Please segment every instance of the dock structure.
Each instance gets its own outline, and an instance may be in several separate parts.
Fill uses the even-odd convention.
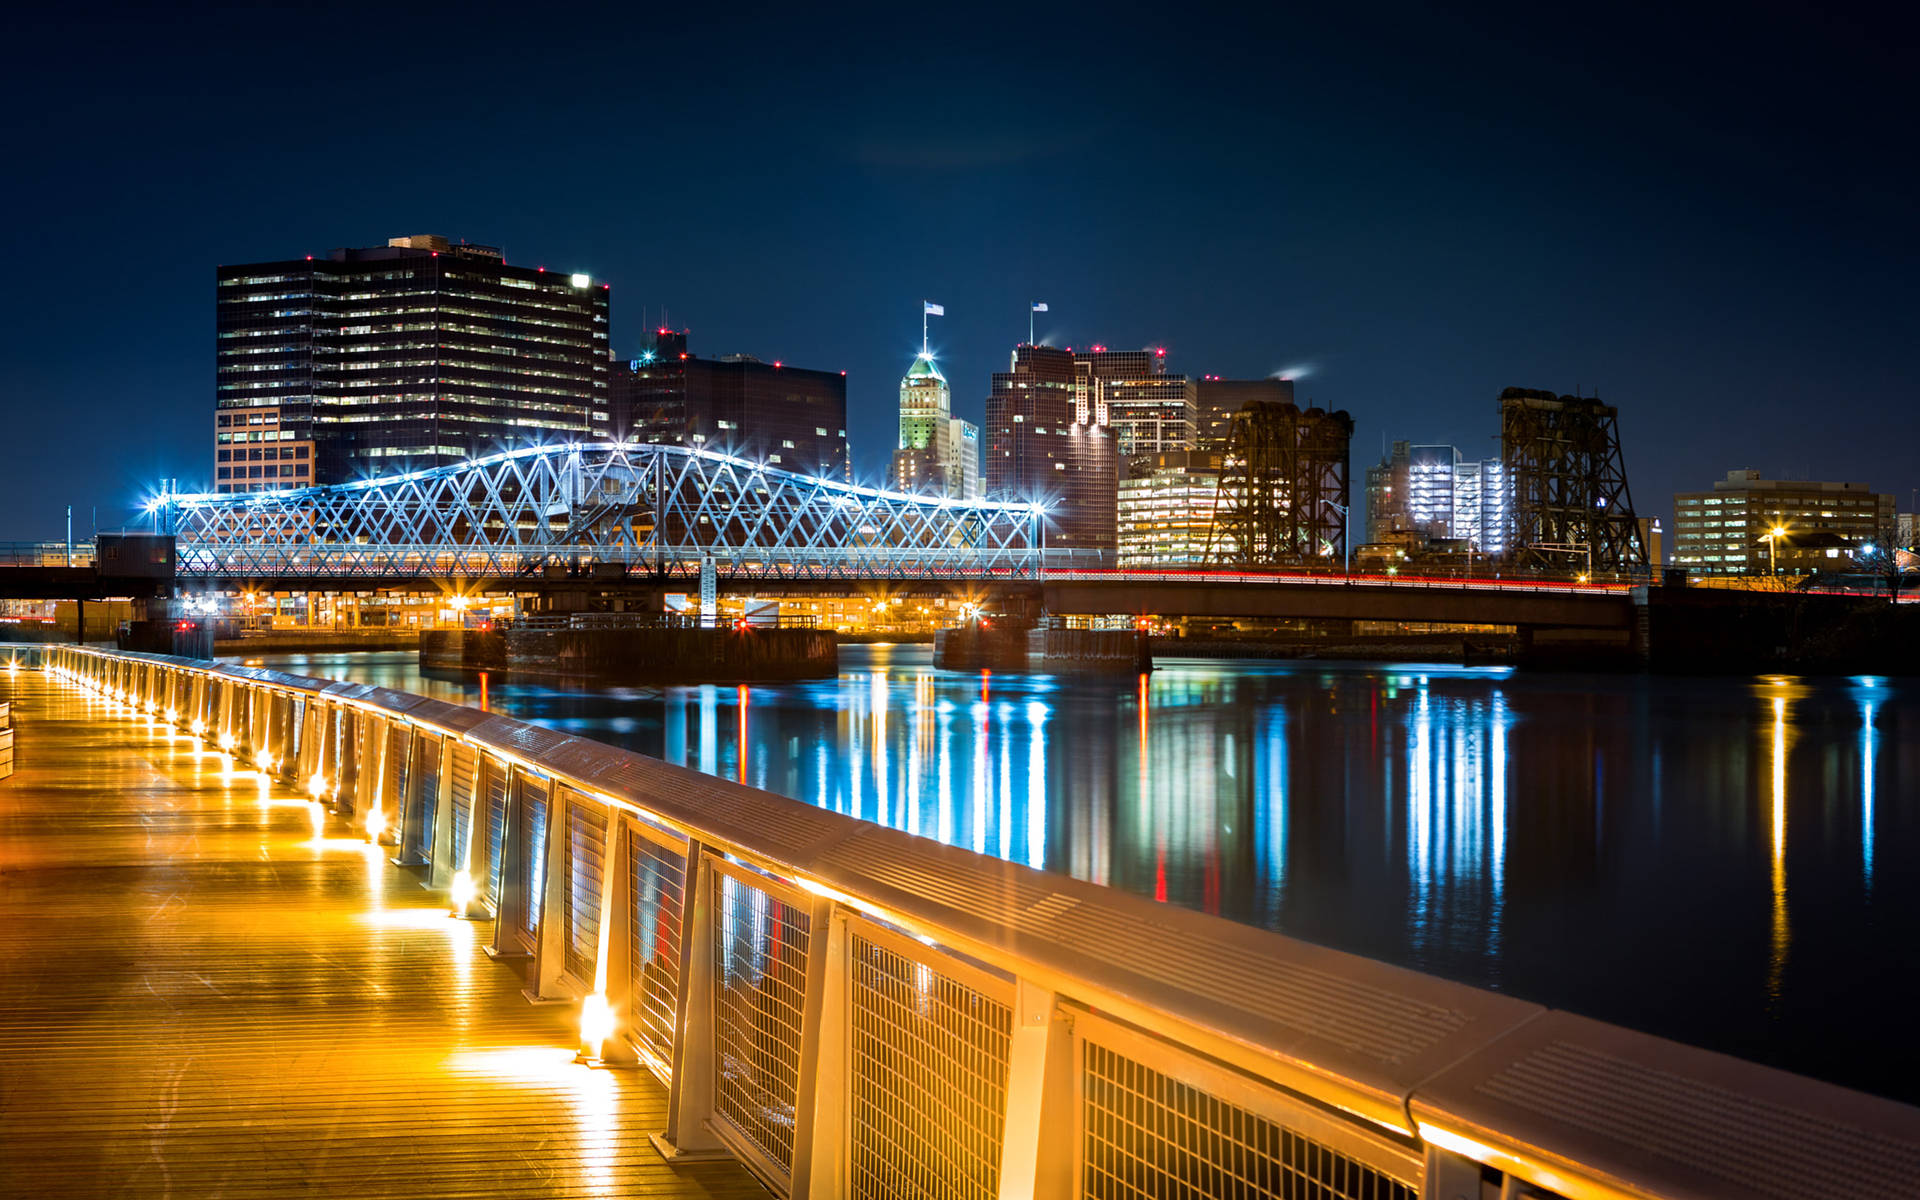
[[[18,773],[0,792],[0,1195],[748,1195],[879,1200],[1282,1196],[1310,1200],[1675,1200],[1909,1195],[1920,1172],[1919,1109],[916,837],[512,718],[386,689],[170,657],[56,646],[0,671],[0,701],[13,701]]]
[[[766,1192],[732,1161],[671,1169],[648,1142],[664,1124],[668,1090],[647,1072],[592,1070],[574,1063],[575,1014],[565,1006],[529,1004],[520,977],[484,954],[490,924],[452,918],[445,900],[336,818],[316,828],[307,797],[158,722],[132,721],[106,698],[32,670],[0,677],[23,735],[15,775],[0,784],[0,1197],[499,1196],[763,1197]]]

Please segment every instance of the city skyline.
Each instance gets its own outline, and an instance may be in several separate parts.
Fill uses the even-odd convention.
[[[1772,477],[1855,478],[1908,504],[1915,481],[1898,443],[1910,427],[1913,238],[1901,215],[1914,164],[1890,150],[1900,30],[1761,9],[1731,28],[1687,15],[1665,18],[1656,39],[1625,14],[1582,26],[1551,16],[1452,19],[1406,11],[1360,40],[1333,14],[1154,22],[1155,43],[1193,68],[1123,93],[1077,64],[1007,100],[977,87],[1019,71],[990,12],[968,27],[938,26],[940,55],[914,64],[929,98],[910,118],[890,103],[912,22],[659,15],[642,31],[561,29],[504,11],[472,18],[539,61],[566,62],[597,86],[564,100],[422,82],[365,58],[326,100],[279,93],[221,66],[319,32],[296,12],[225,24],[133,18],[94,41],[43,12],[27,32],[48,52],[10,83],[30,95],[82,77],[94,96],[21,133],[13,160],[33,186],[9,198],[15,265],[38,282],[5,300],[4,403],[22,439],[57,442],[86,421],[88,453],[25,463],[0,488],[20,536],[56,536],[66,504],[112,528],[154,480],[205,472],[205,409],[213,391],[211,278],[216,267],[431,230],[503,245],[510,259],[613,282],[613,349],[624,354],[664,306],[708,348],[846,371],[854,474],[878,482],[894,445],[899,372],[914,350],[910,300],[935,295],[948,308],[932,346],[953,386],[955,416],[981,421],[989,382],[1043,297],[1036,334],[1055,345],[1163,346],[1188,375],[1252,379],[1293,368],[1299,402],[1353,413],[1356,475],[1393,439],[1452,444],[1478,459],[1496,452],[1498,392],[1511,385],[1584,393],[1617,405],[1637,512],[1669,515],[1673,496],[1746,466]],[[1129,189],[1106,188],[1075,156],[1101,144],[1165,165]],[[698,47],[724,36],[757,68],[718,82],[695,69]],[[1139,49],[1142,35],[1122,21],[1059,31],[1086,51]],[[644,38],[660,67],[641,88],[616,64]],[[1513,103],[1513,72],[1557,80],[1550,99]],[[832,53],[849,68],[825,79],[787,51]],[[656,181],[640,148],[671,151],[677,171]],[[216,114],[201,97],[216,76],[225,99]],[[782,99],[803,85],[813,100],[783,112]],[[1789,60],[1796,85],[1779,89],[1772,72]]]

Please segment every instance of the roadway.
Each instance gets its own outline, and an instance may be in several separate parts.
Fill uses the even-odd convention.
[[[1318,575],[1219,571],[1051,572],[1039,588],[1046,612],[1053,614],[1132,614],[1177,617],[1362,620],[1411,623],[1478,624],[1539,628],[1630,630],[1635,622],[1635,602],[1627,584],[1562,581]]]
[[[480,952],[490,925],[450,919],[445,902],[361,840],[336,828],[316,837],[307,803],[176,733],[41,672],[0,673],[0,696],[14,699],[18,770],[0,797],[0,1196],[506,1196],[615,1195],[739,1197],[766,1195],[735,1163],[669,1170],[646,1138],[665,1125],[666,1092],[649,1072],[592,1070],[572,1063],[574,1006],[528,1004],[519,974]]]

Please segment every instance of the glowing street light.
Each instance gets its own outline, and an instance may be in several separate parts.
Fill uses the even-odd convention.
[[[1776,525],[1763,537],[1769,547],[1770,575],[1777,575],[1777,541],[1788,532],[1783,525]]]

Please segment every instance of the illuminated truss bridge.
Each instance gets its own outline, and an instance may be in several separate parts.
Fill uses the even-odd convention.
[[[789,472],[727,455],[679,446],[600,443],[525,448],[436,469],[354,483],[275,492],[167,495],[151,506],[177,537],[177,567],[182,578],[387,580],[432,578],[509,579],[603,570],[663,578],[697,578],[708,559],[716,577],[743,579],[1012,579],[1036,577],[1044,550],[1044,505],[958,501],[898,493]]]

